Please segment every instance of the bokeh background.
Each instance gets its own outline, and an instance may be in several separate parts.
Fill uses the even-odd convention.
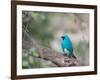
[[[62,36],[66,34],[69,36],[73,44],[74,48],[74,53],[80,61],[83,67],[84,66],[88,66],[89,64],[89,14],[85,13],[68,13],[50,12],[45,12],[27,11],[22,11],[22,44],[22,67],[23,69],[34,68],[44,68],[53,67],[57,67],[57,65],[56,65],[50,61],[45,60],[37,57],[38,56],[38,52],[35,51],[35,46],[32,44],[31,39],[34,39],[36,42],[37,43],[56,51],[59,52],[63,53],[61,47],[61,36]],[[29,36],[31,37],[27,37],[27,33]]]

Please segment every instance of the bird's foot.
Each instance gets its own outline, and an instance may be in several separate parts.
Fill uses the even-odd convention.
[[[63,54],[65,56],[69,56],[67,54]]]

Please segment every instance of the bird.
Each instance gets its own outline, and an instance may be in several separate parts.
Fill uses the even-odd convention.
[[[65,35],[61,37],[62,39],[61,46],[64,53],[64,55],[68,56],[69,57],[74,57],[72,58],[76,59],[76,57],[73,53],[73,46],[72,42],[69,37],[68,35]]]

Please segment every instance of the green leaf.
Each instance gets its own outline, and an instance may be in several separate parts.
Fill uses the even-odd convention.
[[[38,55],[39,57],[38,52],[37,54],[34,50],[32,53],[32,55],[37,57]]]

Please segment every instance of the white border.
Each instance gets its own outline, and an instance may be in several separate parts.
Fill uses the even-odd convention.
[[[94,10],[92,9],[86,9],[70,8],[63,8],[53,7],[49,7],[33,6],[17,5],[17,75],[26,75],[35,74],[33,73],[38,74],[46,74],[50,73],[48,74],[53,73],[63,73],[78,72],[93,71],[94,71]],[[90,36],[90,54],[91,52],[90,57],[90,61],[89,59],[90,64],[89,66],[85,66],[73,67],[69,67],[65,68],[67,67],[57,68],[48,68],[32,69],[22,69],[22,10],[33,11],[40,11],[44,12],[42,11],[49,12],[57,12],[72,13],[89,13],[90,15],[89,19],[90,23],[89,27],[90,29],[90,34],[89,32]]]

